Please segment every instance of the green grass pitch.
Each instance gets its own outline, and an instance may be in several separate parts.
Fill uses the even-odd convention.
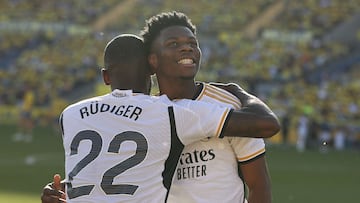
[[[267,151],[267,158],[272,181],[273,199],[273,203],[301,203],[305,202],[316,203],[360,202],[360,151],[347,151],[339,152],[331,151],[326,154],[322,154],[317,151],[309,151],[302,153],[298,153],[292,148],[284,148],[269,145]],[[0,202],[19,203],[36,203],[40,202],[40,196],[43,186],[51,180],[54,173],[59,173],[64,177],[63,168],[63,150],[60,135],[49,128],[35,128],[34,139],[31,143],[17,142],[13,142],[11,137],[15,132],[14,126],[8,126],[0,125],[1,142],[0,143],[0,165],[1,171],[0,175],[1,179],[0,184]]]

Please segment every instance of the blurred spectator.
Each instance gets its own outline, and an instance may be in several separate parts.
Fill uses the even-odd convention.
[[[318,143],[319,125],[315,117],[311,117],[309,121],[309,127],[308,134],[307,145],[309,149],[315,149],[317,150],[319,145]]]
[[[298,152],[304,152],[306,148],[306,144],[308,133],[309,123],[309,119],[307,115],[306,114],[302,114],[304,115],[300,116],[297,126],[297,135],[296,148]]]
[[[345,149],[346,139],[346,134],[345,130],[343,126],[338,126],[335,131],[334,138],[334,148],[337,150],[343,150]]]
[[[327,121],[323,121],[320,125],[319,140],[319,145],[320,145],[319,149],[321,153],[327,153],[332,145],[332,139],[331,132],[332,134],[332,129],[328,122]]]
[[[105,42],[120,31],[136,33],[140,29],[137,25],[142,24],[145,18],[159,12],[176,8],[189,15],[198,26],[198,33],[203,55],[202,66],[204,70],[198,75],[198,79],[205,81],[237,82],[254,94],[259,95],[281,113],[285,107],[292,107],[291,119],[296,124],[304,112],[304,105],[310,118],[306,147],[312,148],[314,138],[320,136],[318,130],[312,130],[313,118],[319,125],[326,120],[331,127],[344,123],[344,129],[350,129],[346,134],[346,147],[355,147],[359,142],[360,110],[359,55],[350,63],[345,57],[360,52],[359,39],[349,44],[322,40],[360,11],[360,1],[324,0],[284,1],[271,0],[213,1],[193,1],[189,0],[179,1],[138,1],[123,15],[114,22],[106,22],[102,32],[92,30],[95,24],[103,20],[103,16],[123,2],[118,0],[100,1],[89,0],[77,1],[46,1],[41,0],[27,1],[11,0],[0,3],[0,90],[0,103],[4,109],[16,109],[16,105],[22,101],[23,90],[20,84],[29,80],[34,86],[33,93],[37,99],[33,106],[37,117],[45,117],[52,116],[57,119],[56,113],[45,113],[56,102],[51,94],[55,93],[65,102],[71,102],[75,95],[79,97],[94,93],[90,90],[97,85],[98,80],[95,67],[101,64],[101,53]],[[280,2],[284,2],[284,8],[278,12],[273,20],[264,19],[263,14]],[[258,27],[257,33],[251,39],[244,33],[253,26]],[[294,133],[290,130],[289,138],[291,142],[294,134],[297,139],[298,133],[296,128]],[[341,62],[339,66],[332,69],[334,61]],[[203,12],[197,12],[196,8],[201,8]]]
[[[283,145],[287,146],[288,144],[289,132],[291,124],[291,113],[292,112],[289,111],[285,112],[285,113],[281,119],[281,127],[282,127],[281,131],[282,137],[282,141]]]
[[[30,85],[29,84],[25,84],[22,100],[19,105],[20,113],[18,123],[18,132],[16,132],[13,136],[13,140],[16,141],[20,141],[31,142],[33,138],[32,132],[34,127],[33,110],[35,100],[35,96],[33,91]]]

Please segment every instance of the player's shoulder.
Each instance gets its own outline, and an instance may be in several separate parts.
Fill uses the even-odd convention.
[[[187,99],[182,99],[170,100],[167,95],[164,94],[160,96],[150,96],[147,100],[147,102],[153,103],[152,108],[161,109],[168,109],[168,107],[171,107],[172,109],[176,109],[176,111],[180,111],[185,112],[190,111],[189,107],[194,101]]]
[[[204,92],[208,94],[218,95],[219,96],[223,96],[228,99],[231,100],[238,101],[238,98],[229,92],[219,87],[218,87],[211,83],[204,83]]]
[[[90,104],[94,104],[95,106],[95,103],[103,99],[104,99],[105,95],[101,96],[98,96],[84,99],[73,103],[67,106],[63,111],[63,112],[67,112],[72,111],[76,109],[78,109],[85,105]]]
[[[211,83],[207,83],[203,82],[203,89],[198,98],[198,100],[202,100],[202,98],[208,98],[204,100],[208,100],[209,99],[215,102],[221,103],[225,103],[233,105],[235,108],[239,108],[241,107],[241,103],[238,98],[229,92],[221,88],[216,86]]]
[[[211,83],[203,83],[204,85],[204,90],[208,92],[212,92],[218,94],[222,94],[229,95],[234,98],[237,98],[229,92],[217,86],[216,85],[216,84],[225,85],[227,84],[225,83],[215,83],[209,82]]]

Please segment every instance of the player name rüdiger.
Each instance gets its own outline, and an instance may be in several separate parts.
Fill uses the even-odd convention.
[[[139,117],[143,109],[137,106],[129,105],[112,105],[95,101],[96,102],[92,102],[86,106],[83,107],[79,109],[79,112],[82,119],[83,119],[92,115],[95,115],[101,113],[109,113],[113,114],[117,116],[128,117],[126,118],[132,119],[136,121]]]

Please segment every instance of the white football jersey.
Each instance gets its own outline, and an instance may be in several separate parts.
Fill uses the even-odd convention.
[[[181,155],[174,177],[169,196],[168,202],[173,203],[199,203],[203,202],[212,203],[242,203],[246,202],[244,195],[245,191],[243,182],[238,173],[238,162],[245,162],[250,161],[265,153],[265,144],[263,139],[239,137],[224,137],[224,139],[212,138],[206,138],[186,146]],[[230,93],[224,90],[208,84],[200,83],[203,87],[196,100],[203,101],[237,109],[241,108],[241,102],[234,96]]]
[[[113,203],[118,202],[152,202],[157,203],[166,201],[175,168],[184,145],[210,136],[221,137],[222,129],[231,110],[217,105],[210,105],[204,102],[195,102],[191,100],[183,100],[174,105],[166,96],[156,97],[140,94],[135,94],[130,90],[114,90],[113,92],[105,95],[81,101],[68,107],[63,111],[60,119],[63,135],[63,143],[65,155],[66,190],[68,203],[77,202],[92,202],[96,203],[107,202]]]

